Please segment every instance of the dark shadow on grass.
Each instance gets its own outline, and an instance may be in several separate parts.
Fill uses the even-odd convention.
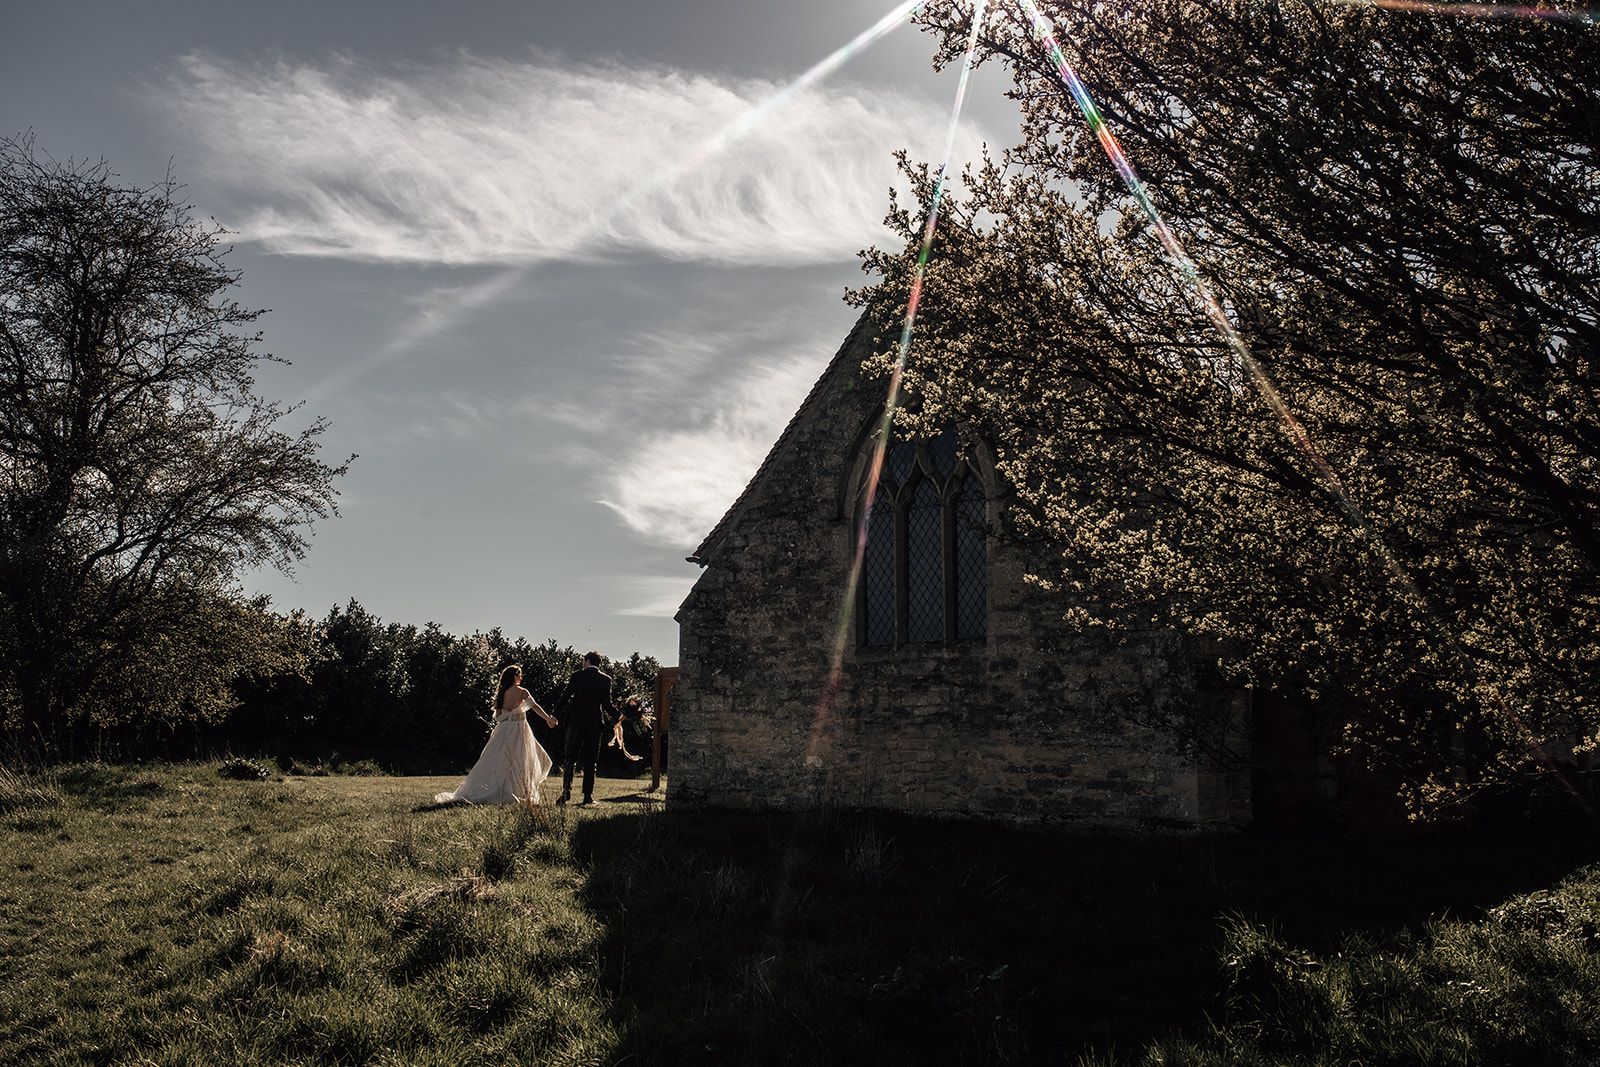
[[[454,800],[442,802],[423,802],[409,809],[412,814],[436,811],[453,808],[466,808],[474,806],[465,801]]]
[[[1055,1063],[1090,1050],[1133,1058],[1152,1039],[1199,1033],[1222,992],[1218,960],[1222,916],[1235,915],[1273,926],[1289,944],[1324,952],[1354,934],[1386,939],[1445,914],[1472,919],[1514,893],[1546,886],[1600,855],[1593,835],[1419,836],[1392,840],[1122,839],[1080,837],[975,824],[834,813],[774,815],[666,810],[583,819],[572,830],[573,855],[589,872],[582,900],[605,925],[601,978],[613,995],[622,1042],[615,1054],[634,1063],[704,1062]]]
[[[600,804],[638,804],[659,806],[663,803],[664,795],[660,793],[653,794],[644,791],[624,795],[598,798]]]

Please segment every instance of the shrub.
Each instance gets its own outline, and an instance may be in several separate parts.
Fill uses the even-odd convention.
[[[306,764],[296,759],[288,759],[289,765],[285,773],[295,776],[304,777],[325,777],[329,775],[329,771],[320,761],[310,764]]]
[[[335,757],[333,764],[334,773],[349,776],[385,776],[387,773],[380,764],[371,759],[346,760]]]
[[[235,780],[250,781],[264,781],[272,778],[272,772],[265,766],[259,762],[239,757],[231,757],[221,762],[217,773],[222,777]]]

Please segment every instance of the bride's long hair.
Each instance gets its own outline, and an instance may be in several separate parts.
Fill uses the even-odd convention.
[[[492,709],[493,713],[498,715],[505,695],[516,683],[516,679],[522,672],[520,666],[514,664],[507,667],[502,671]]]

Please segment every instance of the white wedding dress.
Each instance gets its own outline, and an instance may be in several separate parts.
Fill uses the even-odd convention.
[[[453,792],[437,793],[435,803],[507,804],[540,803],[539,785],[549,774],[553,765],[550,757],[534,738],[527,720],[527,712],[534,702],[525,697],[519,706],[500,712],[484,749],[465,779]]]

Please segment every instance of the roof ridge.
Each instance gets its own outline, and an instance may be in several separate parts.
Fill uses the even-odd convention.
[[[817,398],[823,385],[848,352],[852,350],[872,315],[872,309],[868,307],[863,310],[840,346],[821,373],[740,494],[694,551],[685,560],[705,567],[708,561],[708,554],[717,542],[731,530],[733,521],[747,502],[752,489],[771,467],[780,451],[791,438],[802,417]]]

